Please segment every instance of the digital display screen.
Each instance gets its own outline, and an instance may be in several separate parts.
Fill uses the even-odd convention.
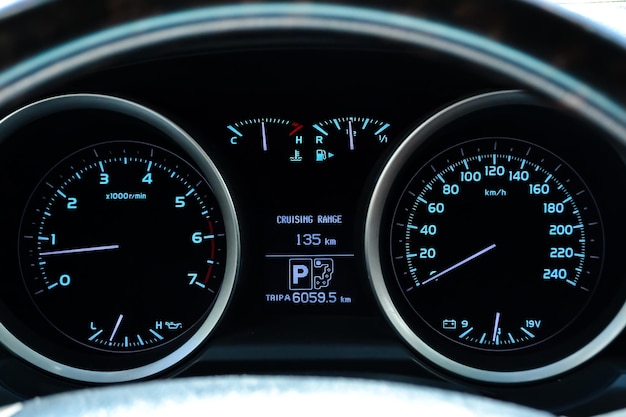
[[[248,216],[253,215],[262,226],[259,235],[261,249],[255,246],[254,251],[263,250],[260,302],[272,310],[300,308],[304,310],[337,309],[348,311],[359,303],[359,296],[368,282],[356,282],[364,277],[357,272],[357,252],[362,245],[356,223],[365,182],[375,163],[388,147],[391,123],[367,117],[339,117],[317,122],[300,123],[280,118],[249,119],[227,125],[226,129],[228,147],[234,156],[255,169],[254,178],[248,177],[242,187],[249,187]]]
[[[346,229],[351,229],[351,221],[342,213],[338,212],[331,214],[277,214],[268,220],[268,233],[278,238],[267,245],[267,252],[265,256],[265,276],[267,280],[265,299],[266,303],[317,304],[352,304],[354,295],[348,278],[354,269],[354,248],[350,233],[346,233]]]

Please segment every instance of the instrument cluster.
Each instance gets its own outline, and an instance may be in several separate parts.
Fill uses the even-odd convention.
[[[449,65],[438,66],[401,53],[330,54],[337,67],[326,66],[327,53],[275,51],[268,64],[235,85],[216,85],[221,76],[235,76],[259,57],[256,53],[200,56],[106,69],[51,88],[17,107],[0,122],[0,183],[5,201],[0,210],[5,225],[0,233],[1,262],[0,340],[10,352],[36,368],[73,384],[119,382],[164,375],[263,370],[265,365],[241,366],[263,357],[310,361],[287,370],[304,373],[317,365],[362,355],[345,347],[372,349],[373,365],[361,372],[384,372],[386,360],[423,363],[423,370],[473,384],[517,384],[548,380],[570,372],[595,357],[619,337],[626,324],[626,266],[623,262],[626,202],[619,190],[626,189],[626,169],[612,138],[530,92],[518,91],[515,84],[468,71],[461,82]],[[308,65],[319,77],[303,81],[294,68]],[[369,64],[379,70],[357,73]],[[215,79],[202,76],[210,66]]]

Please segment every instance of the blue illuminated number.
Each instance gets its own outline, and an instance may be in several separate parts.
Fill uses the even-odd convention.
[[[184,196],[176,196],[175,199],[175,208],[184,208],[186,204]]]
[[[549,194],[550,190],[550,188],[549,184],[529,184],[529,193],[532,195],[545,195]]]
[[[152,184],[153,180],[152,179],[152,175],[151,173],[147,173],[141,180],[143,183]]]
[[[482,176],[481,172],[477,171],[473,172],[469,171],[461,171],[460,174],[460,178],[461,182],[480,182],[482,178]]]
[[[52,246],[56,245],[56,234],[51,234],[50,237],[50,241]]]
[[[436,256],[436,249],[434,248],[420,248],[419,257],[422,259],[434,259]]]
[[[59,284],[62,286],[67,286],[70,284],[71,280],[70,276],[68,274],[64,274],[60,276],[59,280]]]
[[[428,213],[433,214],[440,214],[444,212],[445,211],[445,207],[444,203],[438,202],[440,203],[429,203],[427,207],[427,209]]]
[[[530,176],[528,171],[509,171],[509,181],[520,181],[524,182],[529,180]]]
[[[506,170],[504,166],[485,166],[485,175],[488,176],[504,176]]]
[[[543,279],[547,280],[554,279],[564,280],[566,279],[568,274],[566,269],[553,269],[545,268],[543,274]]]
[[[425,235],[436,235],[437,231],[437,226],[433,224],[429,224],[431,225],[424,225],[420,228],[419,233]]]
[[[109,174],[105,173],[100,173],[100,180],[99,184],[102,185],[110,184],[109,183]]]
[[[564,213],[565,209],[565,207],[563,203],[556,203],[550,202],[548,203],[544,202],[543,205],[543,212],[547,214],[560,214]]]
[[[77,198],[71,197],[70,196],[67,200],[67,209],[74,210],[72,209],[77,209]]]
[[[187,274],[188,278],[191,278],[190,282],[189,280],[189,285],[192,285],[196,282],[198,275],[197,273],[189,273]]]
[[[570,247],[565,248],[561,247],[552,247],[550,250],[550,258],[572,258],[574,255],[574,250]]]
[[[446,195],[458,195],[460,190],[460,189],[459,185],[455,184],[444,184],[443,187],[443,194]]]
[[[203,239],[202,232],[197,231],[199,232],[194,232],[192,235],[192,242],[196,244],[202,243]]]
[[[554,225],[550,225],[549,231],[549,235],[554,236],[572,235],[574,230],[574,226],[570,225],[564,225],[556,224],[558,225],[552,224]]]

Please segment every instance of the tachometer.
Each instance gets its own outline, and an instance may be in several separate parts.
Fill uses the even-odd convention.
[[[212,305],[222,283],[226,253],[225,232],[221,212],[210,188],[200,174],[184,160],[161,148],[138,142],[109,142],[83,149],[60,162],[42,181],[32,197],[24,217],[20,239],[21,266],[25,282],[34,302],[46,319],[61,332],[78,343],[108,351],[129,352],[153,348],[175,339],[196,325]]]
[[[238,267],[239,241],[236,213],[226,185],[217,168],[196,142],[170,120],[141,105],[109,96],[81,94],[55,97],[22,108],[3,120],[0,139],[24,149],[39,147],[42,151],[13,168],[16,176],[23,176],[31,188],[23,193],[21,223],[12,236],[20,246],[9,258],[17,273],[2,282],[4,296],[0,308],[6,309],[0,329],[0,337],[5,346],[27,361],[44,370],[71,379],[95,382],[117,382],[147,377],[176,365],[197,349],[215,329],[231,299]]]

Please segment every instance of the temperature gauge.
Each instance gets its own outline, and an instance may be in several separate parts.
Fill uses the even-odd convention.
[[[292,162],[300,162],[303,160],[301,147],[304,143],[303,129],[304,125],[300,123],[280,118],[266,118],[260,118],[248,119],[231,124],[226,127],[229,135],[229,141],[232,146],[254,150],[259,150],[265,153],[269,152],[283,154],[286,152],[292,152],[289,157]]]

